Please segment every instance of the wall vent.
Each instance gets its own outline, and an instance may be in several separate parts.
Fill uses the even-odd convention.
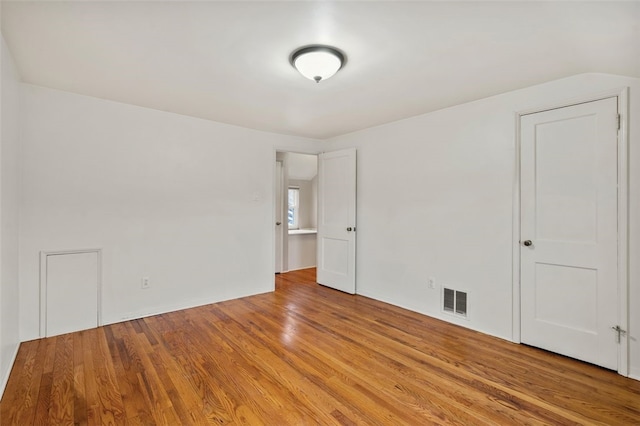
[[[467,316],[467,293],[460,291],[447,288],[443,288],[443,311],[454,315],[466,318]]]

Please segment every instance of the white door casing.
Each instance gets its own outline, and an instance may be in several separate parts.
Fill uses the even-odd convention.
[[[520,189],[521,193],[520,220],[521,342],[529,344],[612,369],[618,369],[619,349],[617,334],[610,328],[619,325],[618,300],[618,122],[618,98],[605,99],[521,116]]]
[[[320,154],[318,161],[318,189],[317,282],[326,286],[351,294],[355,294],[355,263],[356,241],[356,149],[348,149]]]
[[[98,327],[101,323],[100,295],[101,281],[101,250],[97,249],[71,251],[41,252],[41,337],[48,337]]]
[[[279,273],[283,272],[283,260],[284,238],[283,229],[285,229],[283,200],[284,194],[283,163],[282,161],[276,161],[275,199],[275,221],[274,228],[275,250],[275,273]]]

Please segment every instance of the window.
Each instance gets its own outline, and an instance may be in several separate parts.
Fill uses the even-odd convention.
[[[288,229],[299,229],[299,187],[288,187]]]

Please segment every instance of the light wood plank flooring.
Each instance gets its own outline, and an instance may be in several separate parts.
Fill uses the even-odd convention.
[[[455,424],[470,425],[547,424],[640,424],[640,383],[600,368],[526,346],[513,344],[360,296],[347,295],[315,284],[315,269],[278,275],[275,292],[176,312],[65,335],[23,343],[0,405],[1,425],[127,424],[138,425],[169,424],[332,425],[402,425]]]

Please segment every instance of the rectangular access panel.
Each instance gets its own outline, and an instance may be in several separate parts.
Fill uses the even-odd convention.
[[[100,251],[88,251],[82,252],[44,253],[41,266],[44,280],[41,284],[44,288],[42,292],[43,300],[43,336],[48,337],[97,327],[99,323],[99,261]]]

